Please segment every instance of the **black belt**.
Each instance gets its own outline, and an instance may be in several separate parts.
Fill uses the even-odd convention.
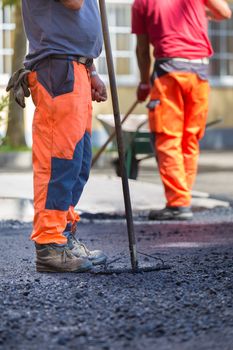
[[[49,57],[56,59],[60,59],[72,61],[75,61],[84,65],[88,68],[91,67],[93,63],[93,59],[91,58],[87,58],[82,56],[74,55],[57,54],[53,54]]]

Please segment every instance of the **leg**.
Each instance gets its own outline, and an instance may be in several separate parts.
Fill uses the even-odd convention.
[[[85,185],[89,177],[91,166],[92,154],[91,137],[90,135],[87,131],[84,136],[84,144],[82,162],[82,166],[80,172],[73,189],[72,194],[72,206],[75,207],[79,201]]]
[[[92,111],[90,108],[89,115],[89,125],[88,129],[85,133],[83,138],[84,144],[82,155],[82,165],[80,171],[77,175],[76,181],[72,191],[72,198],[71,205],[69,209],[67,217],[67,221],[69,225],[69,227],[65,230],[70,231],[72,225],[75,226],[71,229],[75,232],[76,224],[79,220],[80,222],[80,218],[78,214],[74,209],[78,203],[82,193],[85,185],[89,177],[91,166],[92,155],[91,134],[91,125],[92,115]]]
[[[186,178],[189,190],[191,191],[196,177],[199,153],[199,139],[203,136],[207,117],[208,107],[209,85],[207,81],[200,80],[197,75],[193,74],[190,78],[191,87],[190,92],[186,95],[185,114],[184,133],[183,135],[182,146],[184,158],[184,163],[186,175]]]
[[[77,257],[73,255],[67,244],[67,239],[63,234],[67,221],[68,210],[72,200],[72,190],[75,184],[76,174],[79,174],[81,167],[80,155],[83,151],[83,137],[86,127],[87,107],[91,100],[90,85],[85,67],[65,61],[58,61],[48,58],[42,61],[37,71],[30,74],[29,83],[36,108],[33,124],[33,159],[34,181],[34,207],[35,211],[33,231],[31,237],[35,242],[36,248],[36,267],[38,272],[80,272],[90,270],[93,265],[87,257]]]
[[[164,187],[168,207],[174,207],[181,206],[185,207],[190,205],[191,199],[190,193],[187,185],[183,154],[182,151],[182,139],[184,123],[184,111],[183,86],[186,82],[187,78],[185,74],[180,77],[176,74],[167,74],[155,80],[150,99],[159,101],[154,110],[150,111],[149,117],[150,127],[152,132],[155,132],[155,147],[158,164],[161,177]]]
[[[173,136],[175,137],[162,133],[157,133],[156,136],[155,146],[157,155],[159,169],[161,178],[164,186],[166,199],[167,199],[167,206],[169,207],[190,206],[191,198],[187,185],[181,143],[181,137]]]
[[[100,250],[90,250],[74,236],[76,229],[77,223],[80,219],[78,214],[75,210],[75,208],[78,203],[82,193],[84,187],[88,179],[91,167],[92,152],[91,139],[90,132],[91,134],[91,127],[92,113],[91,109],[90,109],[88,126],[83,138],[84,145],[82,155],[81,157],[82,161],[82,165],[80,170],[77,174],[76,180],[72,192],[72,200],[71,205],[68,212],[67,219],[68,224],[65,231],[65,235],[68,239],[68,245],[70,246],[72,254],[78,257],[82,256],[87,257],[91,261],[93,265],[97,265],[105,263],[107,256]],[[76,154],[80,155],[80,151]]]
[[[58,60],[48,60],[39,67],[37,73],[33,72],[30,77],[29,81],[33,98],[36,106],[36,112],[33,124],[33,155],[34,177],[34,202],[35,212],[33,233],[31,238],[37,243],[41,244],[56,243],[67,243],[66,237],[62,235],[67,223],[67,217],[69,208],[72,204],[73,196],[72,192],[81,169],[82,165],[82,157],[84,145],[84,135],[87,128],[88,120],[88,109],[91,104],[91,93],[90,84],[85,66],[75,63]]]

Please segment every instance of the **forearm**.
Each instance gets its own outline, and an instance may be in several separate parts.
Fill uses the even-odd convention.
[[[60,0],[60,3],[64,5],[66,7],[73,10],[79,10],[82,6],[84,2],[84,0]]]
[[[231,10],[228,4],[225,0],[207,0],[206,4],[207,8],[207,17],[211,19],[218,20],[230,19],[232,14]]]
[[[149,42],[145,42],[145,40],[143,40],[143,45],[141,45],[142,43],[140,39],[139,39],[137,43],[136,52],[137,60],[140,73],[140,79],[141,83],[146,84],[148,84],[150,79],[150,70],[151,62],[150,55]]]

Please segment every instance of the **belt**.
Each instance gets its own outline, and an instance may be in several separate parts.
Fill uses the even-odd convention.
[[[72,61],[75,61],[84,65],[88,68],[93,65],[93,60],[94,59],[81,56],[75,55],[56,54],[55,54],[53,54],[49,57],[56,59],[60,59]]]
[[[176,57],[174,58],[158,58],[157,60],[158,62],[165,61],[169,61],[167,60],[171,61],[180,62],[192,63],[203,64],[207,64],[205,65],[209,64],[209,58],[205,57],[206,58],[194,59],[189,59]]]

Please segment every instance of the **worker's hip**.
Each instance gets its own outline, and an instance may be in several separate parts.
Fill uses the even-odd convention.
[[[92,117],[91,87],[88,73],[86,67],[82,64],[68,61],[47,59],[41,62],[36,71],[29,74],[29,83],[33,100],[36,107],[33,122],[33,156],[35,208],[37,212],[43,210],[59,210],[66,211],[72,203],[73,197],[76,193],[81,191],[84,184],[78,184],[74,194],[72,191],[81,172],[83,177],[82,182],[84,183],[88,177],[91,159],[91,145],[90,141]]]
[[[207,80],[202,80],[197,74],[188,72],[173,72],[162,75],[161,77],[155,79],[151,91],[150,101],[148,104],[150,128],[152,132],[163,133],[173,136],[181,137],[186,129],[193,134],[199,139],[203,136],[204,132],[208,109],[209,84]]]
[[[156,60],[154,64],[154,67],[151,78],[153,82],[156,78],[161,77],[167,73],[180,72],[194,73],[202,80],[208,80],[208,74],[209,58],[206,57],[197,59],[178,58],[164,58],[166,57],[157,59]]]
[[[38,90],[38,83],[45,89],[48,95],[53,98],[71,93],[76,94],[77,97],[84,98],[89,101],[91,97],[90,79],[88,69],[84,62],[80,63],[76,60],[57,58],[57,54],[56,57],[52,56],[49,56],[40,61],[33,69],[31,74],[29,74],[29,86],[33,93],[35,89],[35,86]],[[36,106],[38,105],[37,94],[34,94],[33,99]],[[68,98],[71,96],[65,96]]]
[[[92,111],[91,88],[89,74],[85,66],[76,62],[47,58],[41,62],[36,71],[29,74],[29,84],[33,100],[36,107],[33,123],[33,134],[35,137],[47,134],[49,138],[54,140],[52,152],[52,156],[64,158],[68,159],[72,159],[75,148],[77,144],[82,138],[85,132],[91,133],[91,119]]]

